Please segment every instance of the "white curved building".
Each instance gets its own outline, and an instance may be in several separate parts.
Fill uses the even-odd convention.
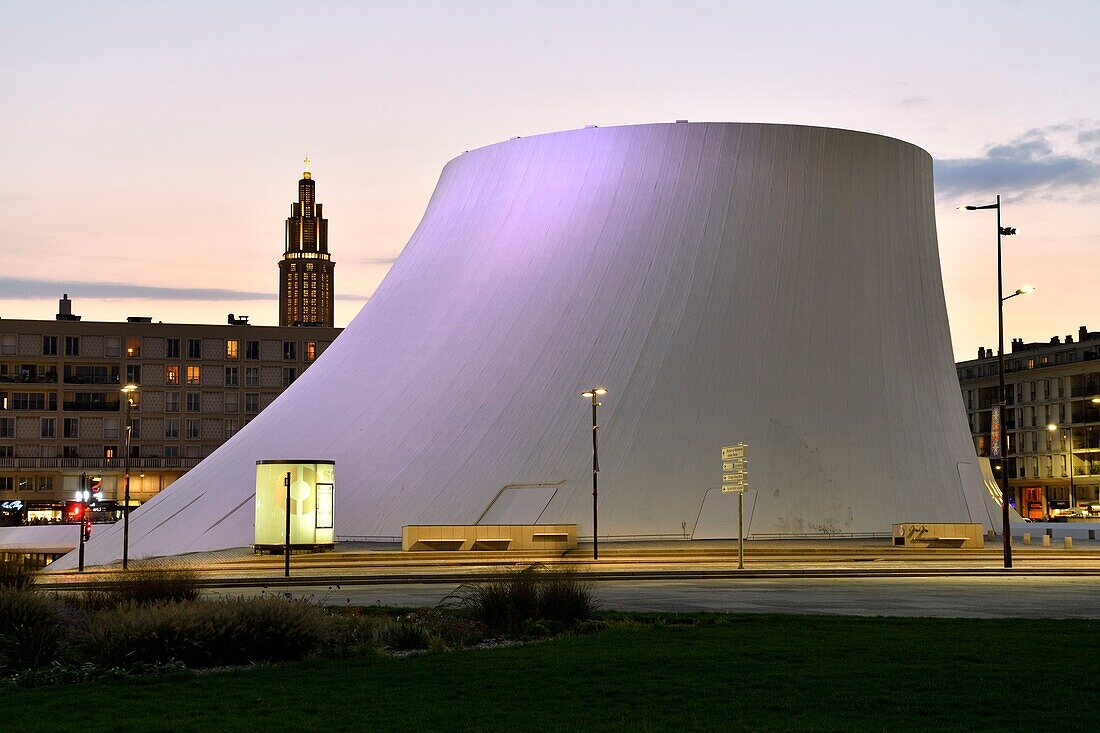
[[[735,535],[736,499],[719,493],[721,446],[743,441],[750,445],[751,535],[790,535],[885,532],[896,521],[977,522],[999,528],[977,467],[953,366],[936,241],[931,158],[919,147],[888,137],[836,129],[764,124],[682,123],[582,129],[517,139],[468,152],[447,164],[418,228],[374,296],[318,362],[234,438],[131,517],[131,558],[246,546],[253,541],[255,462],[264,459],[328,459],[336,461],[336,537],[398,537],[404,524],[576,522],[581,536],[591,535],[590,413],[581,388],[607,386],[601,413],[600,537]],[[121,557],[120,524],[92,539],[88,558],[98,564]]]

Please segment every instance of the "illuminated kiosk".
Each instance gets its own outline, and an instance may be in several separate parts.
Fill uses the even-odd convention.
[[[749,537],[888,536],[895,522],[978,523],[1000,531],[1000,513],[983,484],[955,372],[937,246],[931,155],[909,142],[864,132],[794,125],[722,123],[665,123],[569,130],[511,140],[462,153],[446,164],[419,224],[379,287],[339,337],[294,383],[232,438],[131,516],[130,554],[138,558],[247,547],[252,540],[254,462],[275,455],[326,455],[342,465],[340,537],[398,542],[404,525],[576,524],[579,540],[592,537],[592,428],[581,390],[597,384],[610,390],[600,411],[599,531],[601,539],[736,537],[738,501],[720,491],[719,447],[742,442],[753,446],[752,495],[745,498]],[[120,555],[121,527],[94,536],[86,551],[91,564],[109,563]],[[75,565],[75,554],[59,561],[58,568]]]
[[[262,460],[256,462],[255,529],[254,549],[259,552],[283,553],[286,545],[288,489],[287,484],[289,478],[290,528],[290,550],[316,550],[331,549],[334,544],[334,461]]]

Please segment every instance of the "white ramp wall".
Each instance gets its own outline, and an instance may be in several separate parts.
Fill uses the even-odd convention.
[[[931,158],[912,144],[872,134],[799,126],[693,122],[585,129],[512,140],[466,153],[447,164],[421,223],[375,295],[319,361],[232,440],[132,516],[132,557],[246,546],[252,538],[254,465],[260,459],[332,459],[340,475],[337,537],[399,536],[402,524],[474,523],[507,485],[545,484],[548,502],[509,499],[489,512],[498,521],[578,522],[580,535],[591,535],[589,408],[578,392],[595,384],[609,388],[601,413],[601,537],[684,536],[696,525],[707,489],[720,483],[719,447],[740,441],[750,444],[750,482],[757,491],[751,533],[784,535],[888,532],[893,521],[987,522],[982,485],[958,464],[975,462],[953,366],[936,242]],[[92,539],[89,557],[101,563],[120,556],[121,526]],[[722,517],[707,517],[707,534],[720,533]]]

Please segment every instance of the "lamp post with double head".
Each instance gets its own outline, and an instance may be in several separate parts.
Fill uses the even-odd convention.
[[[583,397],[590,400],[591,406],[592,438],[592,477],[593,519],[593,560],[598,559],[598,476],[599,472],[598,443],[598,432],[597,409],[602,404],[598,398],[608,393],[605,387],[595,387],[585,390],[581,393]]]
[[[1008,490],[1007,469],[1005,455],[1007,451],[1007,437],[1004,427],[1005,418],[1004,411],[1007,403],[1004,370],[1004,347],[1003,306],[1005,301],[1013,297],[1031,292],[1034,288],[1021,288],[1007,298],[1003,293],[1002,237],[1016,234],[1016,228],[1002,226],[1001,217],[1001,203],[999,193],[994,204],[982,205],[968,205],[962,208],[969,211],[994,209],[997,213],[996,223],[997,231],[997,280],[998,302],[998,358],[999,400],[997,412],[1000,418],[997,454],[1000,462],[998,479],[1001,491],[1002,515],[1002,530],[1004,565],[1006,569],[1012,567],[1011,529]]]
[[[131,442],[132,438],[132,410],[134,402],[133,395],[137,388],[136,384],[126,384],[121,390],[126,402],[124,471],[123,542],[123,549],[122,562],[124,570],[128,568],[128,537],[130,501]]]

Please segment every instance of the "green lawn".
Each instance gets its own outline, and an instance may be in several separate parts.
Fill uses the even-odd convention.
[[[222,673],[24,690],[0,689],[5,730],[82,732],[104,730],[177,731],[479,731],[820,730],[927,731],[1092,730],[1100,718],[1097,682],[1100,621],[880,619],[798,616],[709,616],[666,616],[668,623],[618,622],[604,632],[517,647],[430,654],[402,659],[376,657],[321,661]]]

